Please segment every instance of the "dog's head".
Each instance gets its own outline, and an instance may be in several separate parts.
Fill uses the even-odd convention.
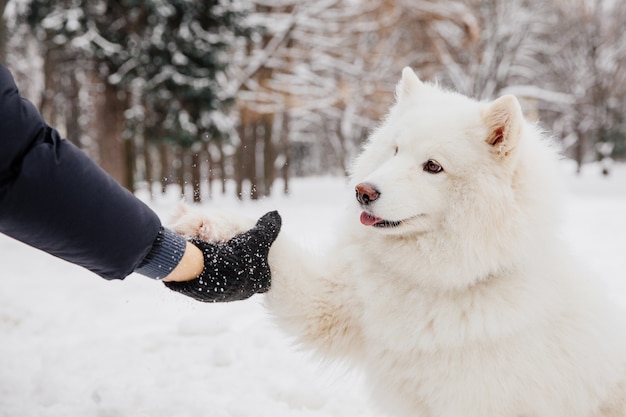
[[[353,223],[365,247],[374,256],[385,255],[385,268],[402,268],[397,271],[412,277],[417,270],[422,284],[446,289],[465,287],[487,278],[493,273],[516,265],[532,263],[532,257],[545,252],[542,242],[549,242],[548,235],[553,233],[559,217],[558,192],[560,188],[556,154],[536,127],[524,120],[518,101],[514,96],[504,96],[489,102],[481,102],[421,81],[410,69],[405,69],[397,90],[397,101],[382,124],[367,141],[351,172],[351,183],[355,191]],[[389,239],[400,244],[379,246],[378,238]]]
[[[437,86],[421,82],[411,69],[405,68],[396,91],[397,101],[382,124],[371,136],[353,166],[351,178],[360,212],[361,224],[392,235],[433,231],[439,228],[455,209],[472,209],[462,202],[476,200],[472,204],[490,205],[511,194],[512,179],[518,159],[518,149],[526,125],[517,99],[512,96],[504,96],[492,102],[478,102],[460,94],[444,90]]]

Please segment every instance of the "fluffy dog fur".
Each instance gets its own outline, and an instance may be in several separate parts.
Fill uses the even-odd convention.
[[[536,127],[524,120],[517,98],[508,96],[482,103],[422,82],[407,67],[397,88],[397,101],[379,129],[372,134],[353,167],[350,181],[361,189],[376,191],[347,211],[335,245],[322,255],[308,253],[280,235],[270,253],[273,286],[266,296],[267,305],[285,329],[307,345],[332,358],[341,358],[364,370],[369,379],[373,398],[389,415],[429,417],[626,417],[626,343],[619,313],[608,304],[597,283],[567,254],[558,238],[559,190],[556,155]],[[175,227],[179,232],[221,241],[253,224],[229,217],[182,212]]]

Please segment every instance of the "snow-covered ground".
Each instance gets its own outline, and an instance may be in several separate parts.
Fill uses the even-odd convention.
[[[273,324],[260,304],[261,296],[232,304],[204,305],[169,291],[160,284],[139,276],[132,276],[121,282],[107,282],[77,267],[62,262],[0,235],[0,417],[178,417],[207,416],[212,417],[383,416],[370,408],[359,376],[338,364],[321,363],[316,358],[298,350]],[[564,222],[564,236],[571,246],[603,280],[617,301],[626,307],[626,166],[617,166],[612,177],[602,178],[595,166],[588,166],[580,177],[575,177],[570,166],[563,166],[567,173],[568,194]],[[221,196],[207,204],[221,208],[241,210],[255,217],[270,209],[280,209],[284,222],[283,231],[299,236],[303,243],[312,246],[320,244],[333,232],[328,219],[344,195],[352,195],[340,179],[319,178],[293,181],[291,197],[276,196],[257,203],[243,202]],[[167,220],[177,203],[173,194],[149,203]]]

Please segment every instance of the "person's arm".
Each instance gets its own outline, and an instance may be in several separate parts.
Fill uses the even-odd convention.
[[[8,69],[0,64],[0,232],[63,259],[82,266],[107,279],[122,279],[135,271],[154,278],[162,278],[172,272],[183,257],[187,244],[184,238],[163,228],[157,215],[147,206],[125,189],[75,146],[60,137],[59,133],[45,123],[33,105],[21,97]]]
[[[0,64],[0,232],[72,263],[82,266],[107,279],[122,279],[134,272],[156,279],[162,279],[168,288],[204,302],[220,302],[240,300],[269,289],[271,276],[267,259],[270,246],[280,232],[281,220],[277,212],[268,213],[259,220],[254,228],[223,243],[213,243],[196,240],[190,243],[182,236],[162,226],[158,216],[146,205],[125,189],[75,146],[60,137],[59,133],[45,123],[33,105],[21,97],[9,71]]]

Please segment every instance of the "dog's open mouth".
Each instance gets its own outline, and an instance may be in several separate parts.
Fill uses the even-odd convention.
[[[399,226],[403,222],[399,221],[391,221],[376,217],[366,212],[362,212],[360,218],[361,223],[366,226],[371,226],[383,228],[390,228]]]

